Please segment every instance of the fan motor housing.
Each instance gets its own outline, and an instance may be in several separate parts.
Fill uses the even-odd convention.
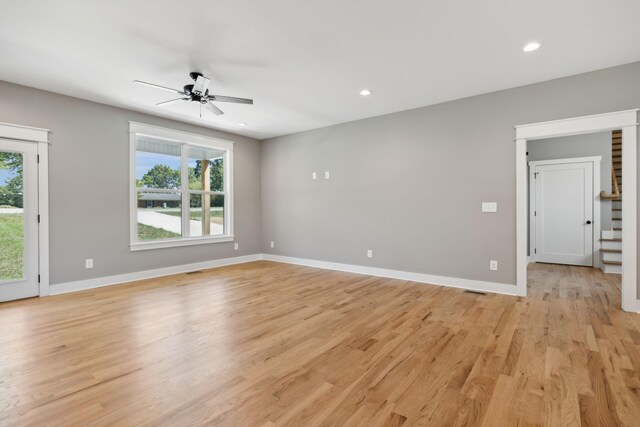
[[[201,96],[194,93],[193,90],[194,84],[189,84],[191,85],[186,85],[183,87],[183,91],[188,95],[190,96],[191,100],[191,101],[203,103],[203,104],[207,102],[206,95],[207,97],[208,91],[203,95],[205,96]]]

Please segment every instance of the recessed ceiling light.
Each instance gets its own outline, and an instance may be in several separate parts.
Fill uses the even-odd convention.
[[[243,122],[242,122],[237,124],[239,125],[237,126],[244,127],[248,124]]]
[[[360,95],[365,96],[369,96],[371,93],[371,91],[367,89],[362,89],[364,90],[360,91]]]
[[[531,42],[524,46],[523,51],[526,52],[531,52],[536,50],[541,47],[540,43],[536,42]]]

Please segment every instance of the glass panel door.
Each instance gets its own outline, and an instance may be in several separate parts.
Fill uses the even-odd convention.
[[[0,301],[36,296],[38,292],[38,272],[37,173],[37,145],[33,143],[1,140],[0,145]]]

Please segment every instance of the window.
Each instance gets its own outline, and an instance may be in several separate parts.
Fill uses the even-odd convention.
[[[233,241],[232,166],[233,143],[206,137],[130,122],[131,164],[131,249],[135,250],[229,241]]]

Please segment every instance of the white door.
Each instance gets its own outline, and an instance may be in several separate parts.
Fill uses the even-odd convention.
[[[0,301],[5,301],[36,296],[39,294],[38,229],[38,182],[37,143],[0,140]]]
[[[539,165],[534,166],[535,192],[534,218],[535,222],[535,260],[539,262],[589,266],[593,266],[593,163],[589,162]]]

